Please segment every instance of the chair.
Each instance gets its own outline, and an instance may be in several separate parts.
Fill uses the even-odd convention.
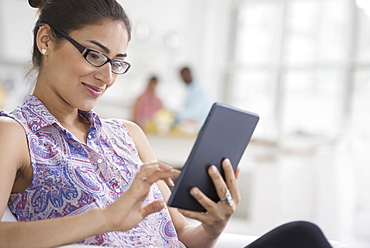
[[[258,236],[254,236],[235,234],[227,233],[223,233],[220,237],[218,242],[215,247],[216,248],[241,248],[252,242],[258,238]],[[11,212],[7,206],[3,216],[2,221],[13,222],[17,222],[16,218]],[[79,245],[64,245],[66,246],[61,246],[58,248],[81,248],[88,247],[92,248],[97,246]],[[335,248],[348,248],[348,246],[336,241],[330,241],[331,245]]]

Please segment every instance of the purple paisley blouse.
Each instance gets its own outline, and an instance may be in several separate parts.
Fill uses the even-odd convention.
[[[67,130],[57,120],[35,96],[29,95],[24,104],[8,114],[0,111],[0,116],[8,116],[19,122],[25,130],[28,142],[33,172],[33,180],[30,186],[23,192],[11,195],[8,204],[9,208],[17,217],[18,221],[30,221],[55,218],[80,214],[95,208],[103,208],[110,204],[127,190],[131,184],[142,163],[133,141],[124,125],[119,120],[109,119],[105,120],[101,119],[92,111],[80,111],[80,115],[88,120],[91,124],[86,144],[80,142]],[[76,243],[80,244],[112,247],[186,247],[178,240],[175,229],[167,208],[150,215],[129,231],[121,232],[111,232],[87,238]],[[151,188],[150,192],[143,204],[147,204],[163,197],[155,183]]]

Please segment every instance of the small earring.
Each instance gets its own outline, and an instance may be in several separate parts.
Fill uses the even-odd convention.
[[[41,53],[44,54],[48,51],[44,48],[44,49],[41,50]]]

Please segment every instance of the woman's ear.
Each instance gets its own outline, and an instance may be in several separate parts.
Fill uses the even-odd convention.
[[[46,24],[40,27],[37,33],[36,40],[38,49],[42,55],[47,55],[47,54],[53,47],[54,43],[51,35],[52,35],[50,26]]]

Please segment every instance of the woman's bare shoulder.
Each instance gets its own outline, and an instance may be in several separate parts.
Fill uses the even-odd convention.
[[[121,121],[124,125],[130,134],[133,138],[139,138],[143,136],[145,137],[145,135],[142,129],[135,123],[131,121],[125,120],[121,120]]]
[[[1,156],[6,156],[6,154],[12,154],[14,153],[19,155],[21,151],[23,151],[27,144],[27,141],[25,132],[23,128],[17,121],[13,119],[8,117],[0,116],[0,147],[1,153],[0,151]],[[27,152],[27,150],[24,151]]]
[[[14,137],[16,135],[25,135],[23,127],[15,120],[9,117],[5,116],[0,116],[0,131],[1,137],[5,137],[10,136]],[[1,140],[4,138],[0,139]]]

